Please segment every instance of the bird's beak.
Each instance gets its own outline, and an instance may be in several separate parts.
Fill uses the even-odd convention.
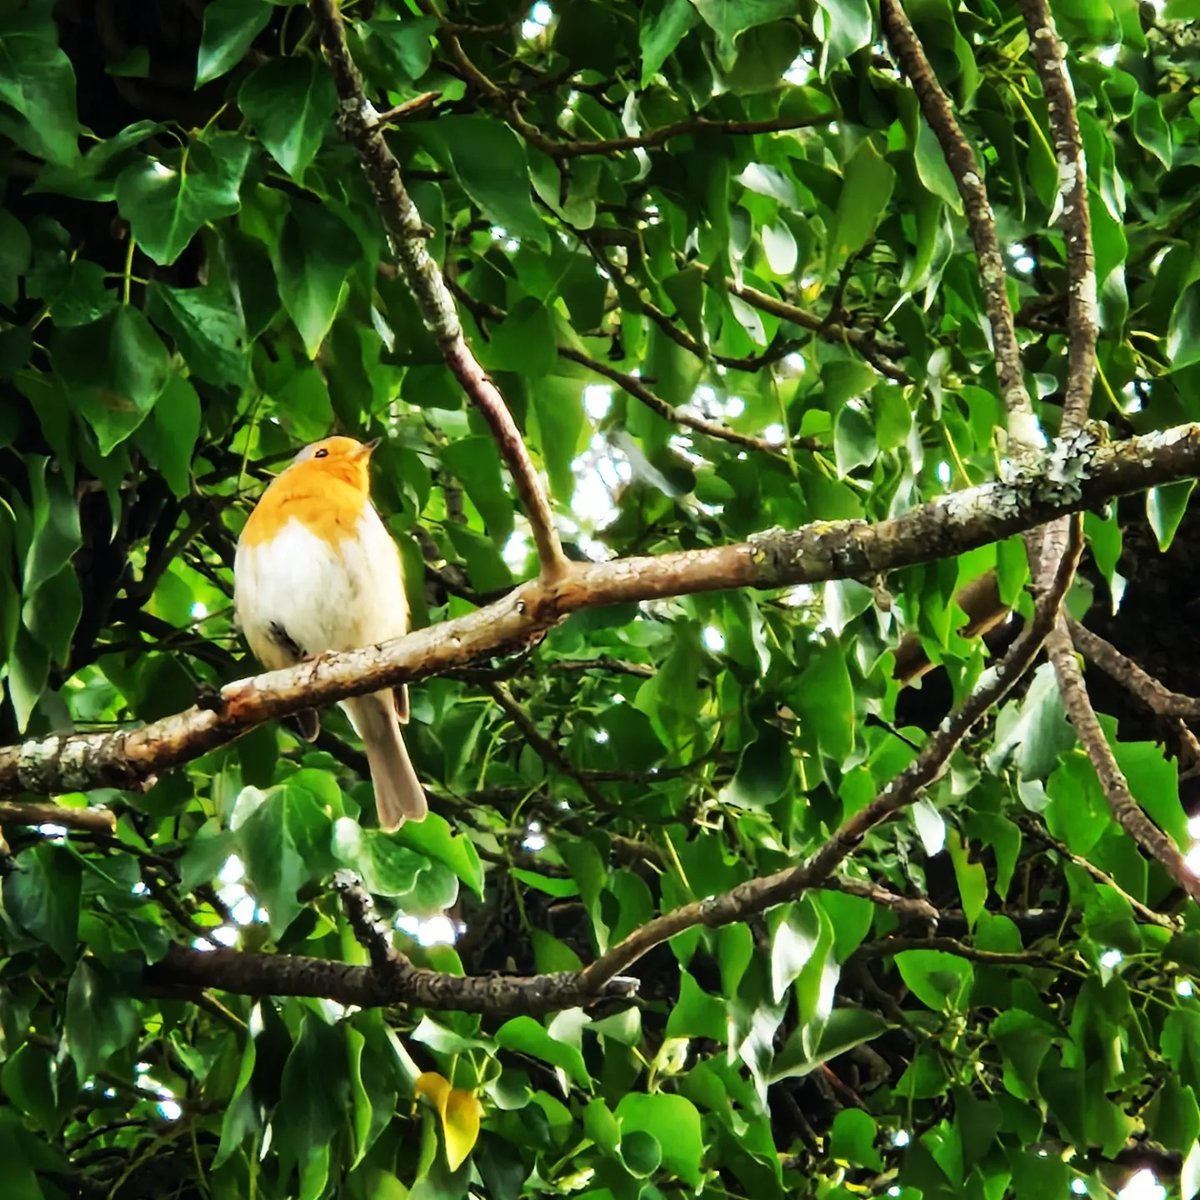
[[[362,445],[360,452],[361,455],[369,457],[382,441],[382,438],[378,437],[369,442]]]

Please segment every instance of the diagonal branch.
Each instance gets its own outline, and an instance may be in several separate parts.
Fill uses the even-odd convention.
[[[1107,641],[1072,618],[1067,617],[1066,624],[1076,649],[1088,660],[1121,685],[1155,713],[1162,716],[1171,716],[1191,720],[1200,719],[1200,699],[1172,691]]]
[[[1096,365],[1097,315],[1095,265],[1091,234],[1086,168],[1073,88],[1065,63],[1065,49],[1044,0],[1020,0],[1035,63],[1047,100],[1057,162],[1068,259],[1068,332],[1069,354],[1066,396],[1061,427],[1065,434],[1082,427],[1087,420]],[[1200,900],[1200,881],[1173,840],[1148,817],[1134,798],[1095,713],[1075,651],[1074,637],[1082,627],[1072,628],[1063,615],[1047,642],[1066,710],[1093,765],[1114,818],[1149,856],[1156,860],[1194,900]],[[1048,569],[1049,556],[1057,552],[1061,522],[1047,528],[1043,552],[1043,570]],[[1142,672],[1138,684],[1156,682]],[[1080,640],[1088,642],[1085,630]]]
[[[1028,669],[1053,628],[1081,548],[1080,522],[1074,522],[1073,554],[1065,555],[1050,589],[1039,598],[1031,620],[999,663],[985,672],[975,690],[945,720],[924,745],[913,763],[888,783],[872,801],[845,820],[832,836],[804,864],[744,882],[724,894],[685,905],[640,927],[579,973],[587,987],[601,987],[654,947],[694,926],[715,927],[733,923],[799,896],[803,891],[820,885],[856,849],[868,832],[916,801],[925,789],[942,775],[954,751],[973,726],[994,706],[1002,701]]]
[[[1019,0],[1029,35],[1032,53],[1048,106],[1049,118],[1058,164],[1063,227],[1066,235],[1068,279],[1068,333],[1069,355],[1066,391],[1061,430],[1069,433],[1087,420],[1095,373],[1098,320],[1094,249],[1092,243],[1086,166],[1073,87],[1065,62],[1065,46],[1059,36],[1045,0]]]
[[[1193,424],[1104,445],[1085,432],[1053,443],[1044,459],[1010,466],[1008,478],[939,497],[898,516],[873,524],[855,520],[816,522],[794,531],[768,530],[746,542],[644,557],[576,564],[565,579],[533,579],[499,601],[468,614],[381,645],[343,653],[231,683],[196,707],[136,729],[36,738],[0,750],[0,796],[23,791],[48,794],[105,786],[136,787],[158,771],[187,762],[270,719],[445,672],[530,644],[570,613],[613,604],[742,587],[775,588],[834,579],[866,579],[896,568],[956,555],[1127,493],[1200,474],[1200,424]]]
[[[949,98],[939,84],[921,44],[899,0],[881,0],[882,25],[894,55],[915,90],[924,117],[936,135],[962,199],[978,263],[980,281],[992,333],[1002,400],[1008,413],[1009,437],[1020,446],[1040,445],[1041,434],[1024,381],[1013,316],[1006,289],[1006,271],[996,232],[995,220],[983,180],[983,170],[954,115]]]
[[[336,0],[309,0],[339,97],[339,127],[354,148],[369,182],[395,257],[425,322],[438,343],[445,361],[487,422],[508,465],[531,526],[543,577],[549,581],[563,576],[570,568],[553,523],[547,494],[505,401],[466,343],[455,306],[439,267],[427,251],[425,226],[405,186],[397,162],[384,137],[384,125],[364,93],[362,80],[350,54]]]
[[[1161,865],[1191,898],[1200,902],[1200,879],[1188,865],[1183,854],[1171,838],[1148,817],[1135,800],[1091,704],[1069,631],[1061,621],[1048,639],[1048,648],[1056,673],[1065,708],[1094,767],[1114,818],[1146,853]]]

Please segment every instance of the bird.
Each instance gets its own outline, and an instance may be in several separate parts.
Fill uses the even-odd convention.
[[[370,499],[369,460],[379,441],[363,443],[346,436],[332,436],[304,447],[264,491],[245,524],[237,544],[234,568],[235,616],[255,656],[268,669],[280,669],[329,652],[356,649],[404,635],[409,625],[400,552]],[[420,821],[427,815],[428,803],[402,737],[401,726],[409,717],[407,689],[403,686],[340,702],[366,750],[381,830],[392,833],[406,820]],[[301,730],[310,741],[317,733],[316,713],[302,713]]]

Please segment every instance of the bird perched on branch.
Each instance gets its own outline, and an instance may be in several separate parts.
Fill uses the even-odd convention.
[[[327,652],[356,649],[403,635],[407,630],[407,606],[399,550],[369,499],[368,463],[375,444],[337,436],[308,445],[267,488],[246,523],[238,543],[235,562],[235,605],[237,618],[255,655],[268,669],[279,669]],[[401,687],[340,702],[362,740],[369,763],[380,824],[385,831],[397,829],[405,819],[420,820],[427,815],[427,802],[403,741],[400,724],[408,719],[407,688]],[[315,713],[304,714],[309,740],[316,735]]]

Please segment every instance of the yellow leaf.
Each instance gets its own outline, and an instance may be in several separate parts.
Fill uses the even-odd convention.
[[[452,1171],[456,1171],[473,1149],[478,1137],[482,1112],[481,1103],[472,1092],[452,1087],[447,1079],[435,1072],[423,1072],[413,1086],[417,1095],[427,1097],[437,1109],[443,1129],[448,1165]]]
[[[481,1115],[481,1103],[473,1093],[460,1089],[450,1089],[442,1115],[448,1164],[452,1171],[456,1171],[473,1149],[479,1134]]]
[[[451,1088],[449,1081],[436,1072],[423,1072],[415,1082],[414,1089],[417,1095],[429,1098],[440,1113],[444,1111],[445,1099]]]

